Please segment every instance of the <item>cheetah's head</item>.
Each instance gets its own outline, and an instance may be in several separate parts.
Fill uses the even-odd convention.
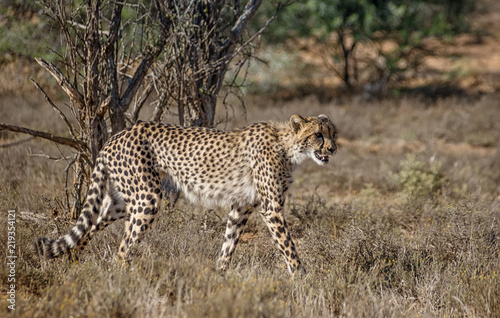
[[[337,130],[334,124],[327,116],[322,114],[316,117],[302,117],[298,115],[293,115],[290,119],[290,126],[294,135],[294,143],[293,147],[295,163],[299,163],[306,158],[311,158],[319,165],[324,165],[329,162],[329,157],[335,154],[337,150],[336,140],[337,138]]]

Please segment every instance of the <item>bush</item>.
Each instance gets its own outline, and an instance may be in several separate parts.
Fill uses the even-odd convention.
[[[271,43],[299,37],[312,37],[324,44],[325,66],[331,68],[342,80],[348,88],[365,82],[379,84],[375,86],[384,88],[388,82],[417,69],[424,57],[430,54],[422,44],[424,39],[432,37],[447,37],[470,30],[466,21],[467,14],[473,11],[474,4],[472,0],[448,1],[419,0],[415,1],[403,0],[383,0],[379,1],[357,0],[350,1],[334,0],[310,0],[295,3],[282,10],[278,20],[267,29],[266,38]],[[370,54],[361,56],[359,48],[365,44],[370,45]],[[273,3],[267,3],[267,11],[272,11]]]
[[[428,198],[434,198],[439,192],[443,184],[445,179],[440,171],[441,167],[441,163],[438,162],[427,164],[417,159],[415,155],[409,155],[400,163],[401,169],[398,174],[393,175],[393,179],[401,192],[408,199],[413,199],[425,197]]]

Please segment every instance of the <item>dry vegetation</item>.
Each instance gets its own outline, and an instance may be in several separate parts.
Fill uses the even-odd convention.
[[[0,222],[0,242],[6,241],[6,210],[17,209],[17,294],[16,317],[69,316],[130,317],[314,317],[331,316],[354,317],[500,317],[500,153],[500,108],[498,95],[489,95],[471,102],[453,98],[430,103],[407,99],[374,101],[352,100],[322,104],[312,99],[275,104],[260,98],[248,99],[248,119],[236,119],[231,126],[259,120],[284,120],[294,113],[309,114],[327,113],[337,124],[341,133],[339,152],[328,167],[320,168],[311,162],[298,169],[287,203],[286,215],[308,273],[306,278],[291,277],[258,215],[252,216],[235,254],[232,269],[223,274],[216,271],[214,263],[221,245],[226,217],[225,210],[208,211],[182,201],[176,211],[161,213],[152,229],[136,250],[132,264],[124,265],[112,261],[122,234],[121,224],[116,224],[96,236],[77,264],[64,258],[49,262],[41,261],[32,249],[33,239],[41,235],[58,236],[73,224],[64,206],[64,163],[27,155],[38,152],[57,157],[59,150],[46,141],[34,140],[18,146],[0,149],[0,204],[2,208]],[[10,97],[4,94],[0,100],[0,117],[5,121],[64,134],[64,128],[40,97]],[[0,262],[1,298],[7,297],[7,264]],[[9,133],[1,133],[0,139],[3,144],[21,138]],[[0,316],[11,315],[3,299]],[[2,256],[7,251],[2,243]]]
[[[290,276],[265,226],[257,214],[252,216],[236,250],[231,269],[225,273],[215,271],[215,261],[222,243],[227,210],[208,211],[181,200],[175,211],[162,210],[150,232],[135,250],[135,257],[130,266],[115,262],[114,257],[121,239],[123,224],[117,223],[98,234],[76,264],[63,258],[48,262],[40,260],[33,250],[34,239],[40,236],[57,237],[73,224],[66,206],[64,170],[66,162],[46,159],[68,151],[43,140],[30,140],[15,146],[0,148],[0,249],[3,260],[7,252],[7,209],[17,209],[16,312],[7,310],[7,263],[0,261],[0,316],[39,317],[339,317],[500,317],[500,114],[498,32],[499,1],[482,0],[480,26],[493,34],[480,43],[470,43],[465,36],[455,39],[427,62],[432,79],[417,84],[425,89],[440,89],[439,82],[453,82],[449,94],[433,94],[433,101],[407,97],[397,99],[371,100],[355,97],[338,100],[339,91],[331,89],[331,78],[311,62],[306,63],[289,52],[262,52],[261,58],[271,62],[253,77],[261,83],[247,88],[249,93],[274,94],[274,98],[248,97],[246,118],[235,108],[236,119],[227,124],[232,127],[261,120],[286,120],[291,114],[316,115],[323,112],[333,118],[340,130],[340,149],[329,165],[321,168],[310,162],[298,169],[287,202],[286,217],[309,275],[303,278]],[[64,97],[46,84],[52,81],[43,71],[31,69],[31,62],[9,59],[0,69],[0,121],[66,135],[65,126],[23,74],[34,76],[55,99]],[[0,131],[0,146],[26,137]],[[312,92],[317,98],[303,97]],[[224,109],[218,113],[222,120]]]

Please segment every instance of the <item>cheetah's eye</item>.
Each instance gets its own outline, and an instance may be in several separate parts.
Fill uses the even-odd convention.
[[[314,134],[316,135],[315,136],[318,138],[323,138],[323,137],[322,133],[318,132]]]

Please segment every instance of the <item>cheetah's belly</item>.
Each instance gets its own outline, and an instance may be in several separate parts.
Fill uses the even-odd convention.
[[[235,173],[234,171],[221,175],[214,179],[192,178],[190,181],[189,178],[176,177],[174,173],[169,173],[171,178],[177,186],[183,192],[187,199],[193,203],[202,205],[206,207],[225,207],[231,205],[240,206],[244,206],[256,204],[259,200],[256,188],[254,184],[252,173]]]

